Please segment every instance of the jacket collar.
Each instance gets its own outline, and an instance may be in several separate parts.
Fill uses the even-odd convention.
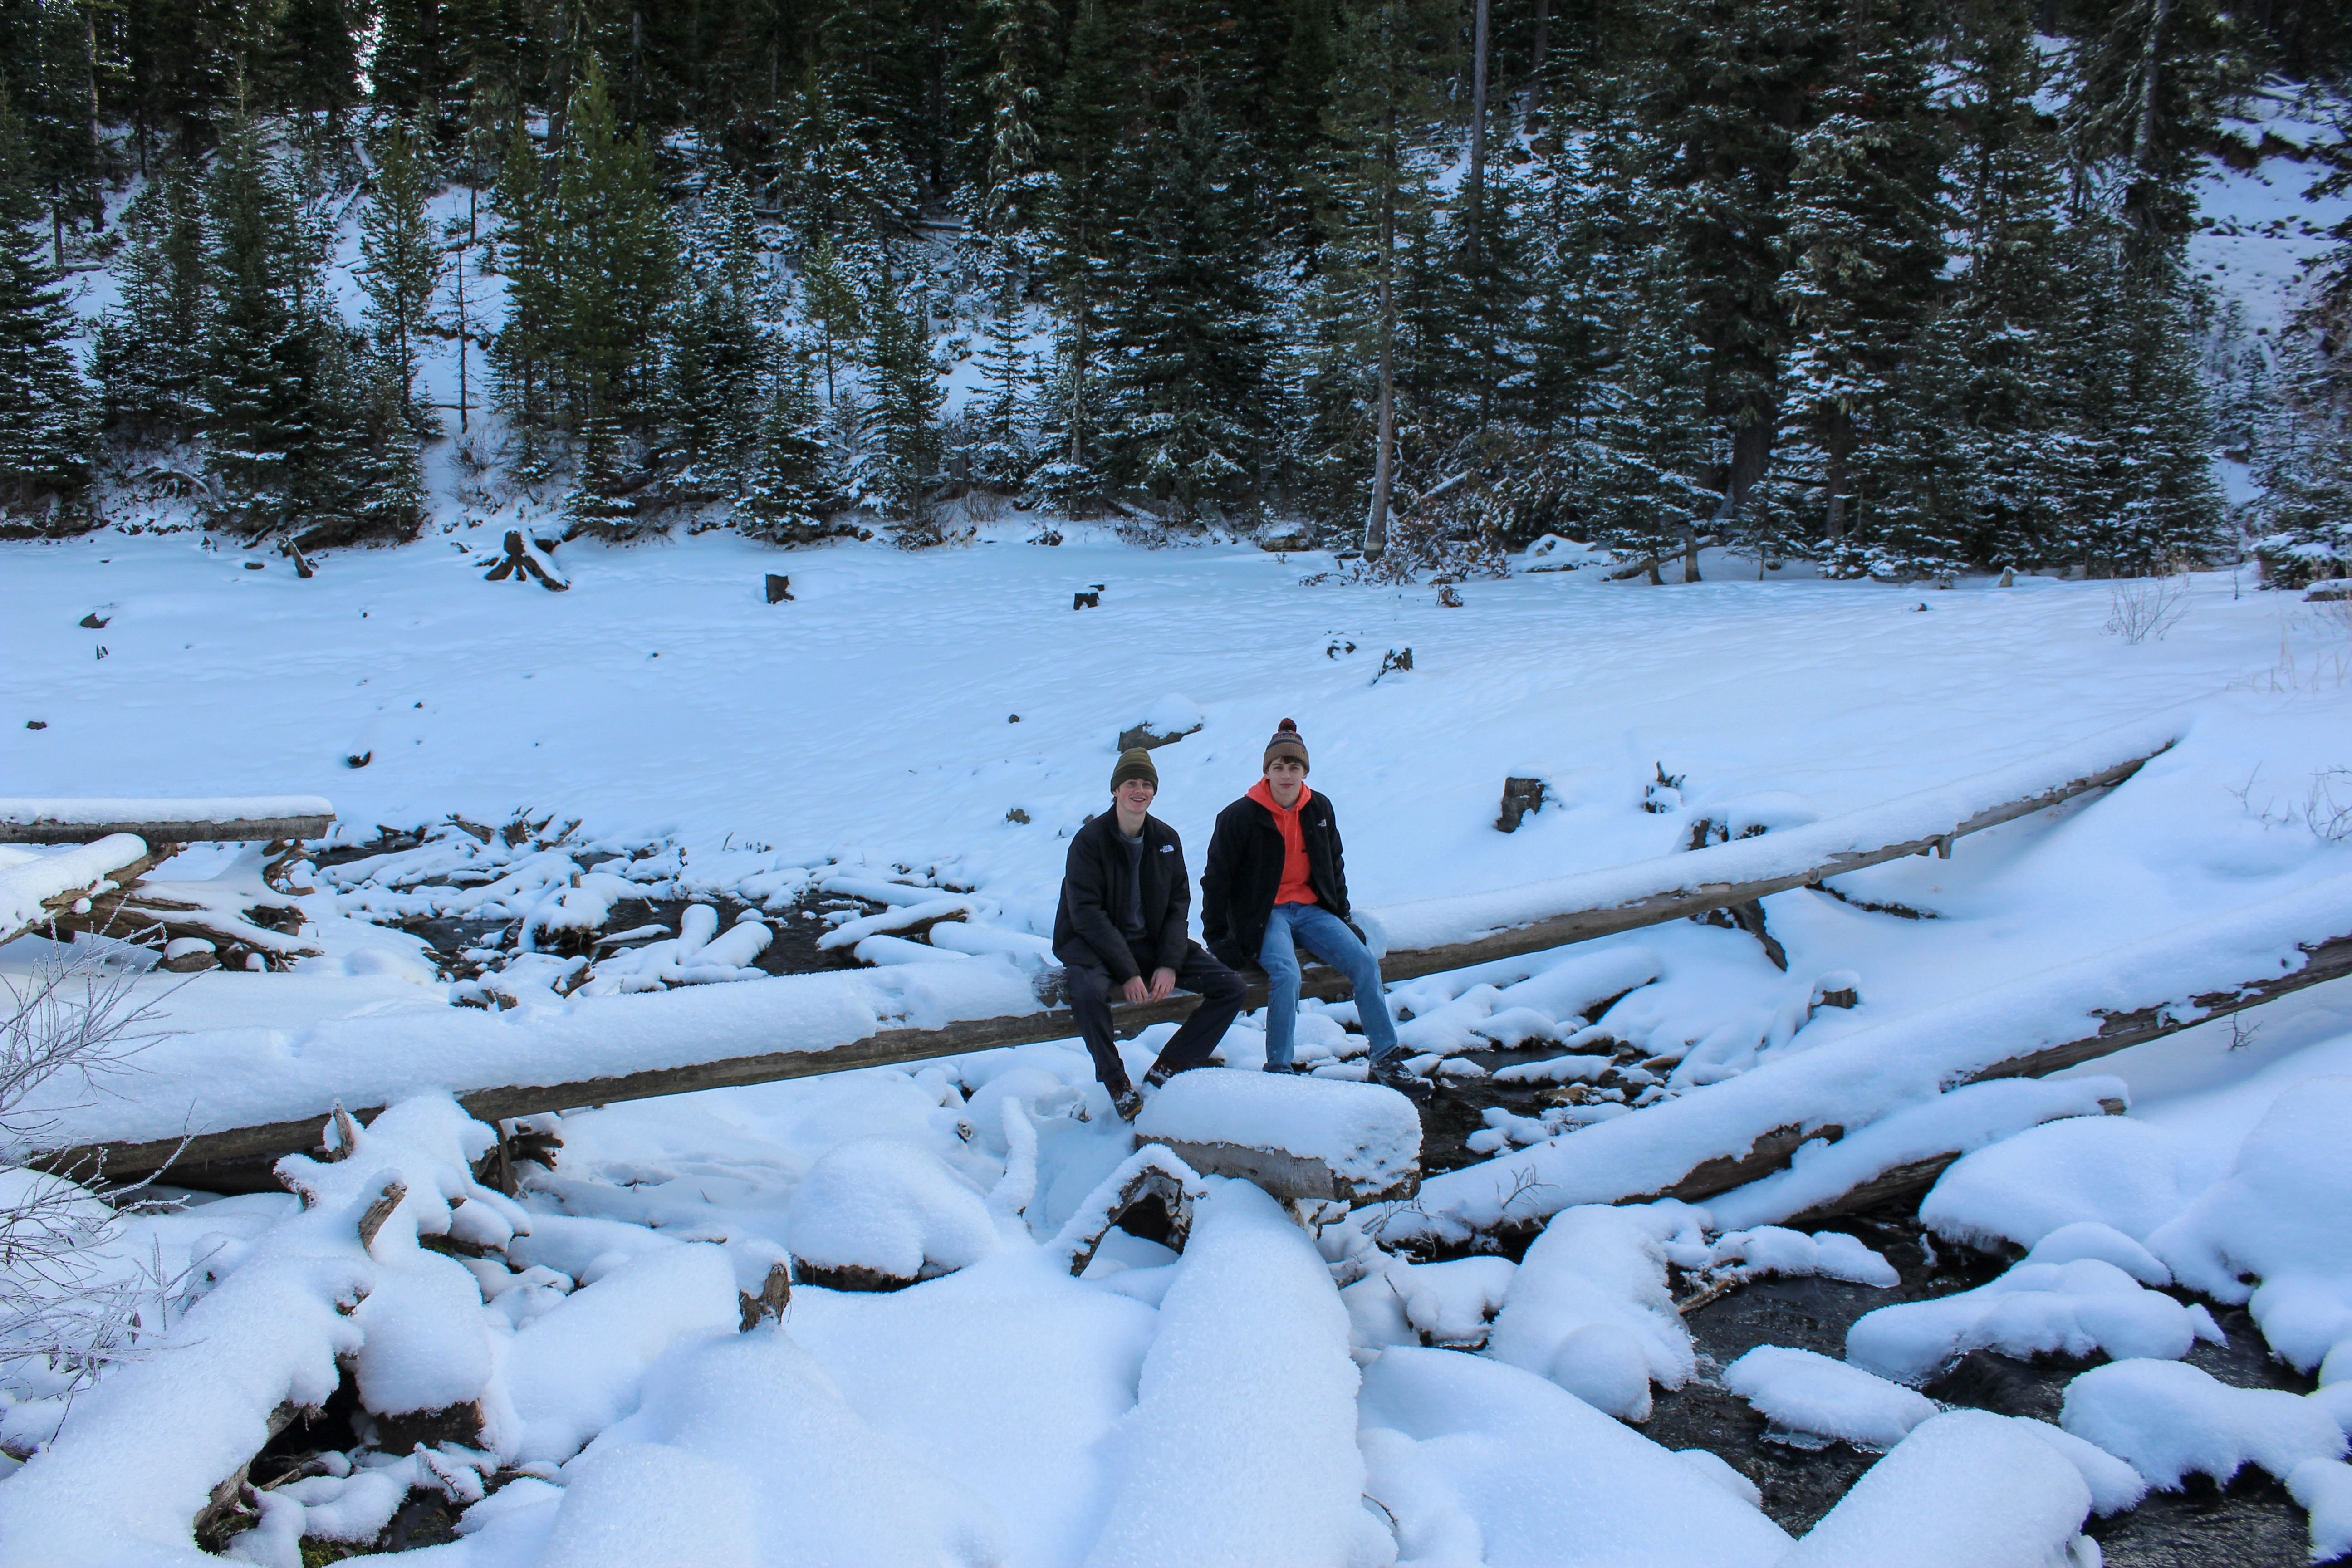
[[[1245,797],[1274,812],[1285,810],[1276,803],[1268,781],[1262,776],[1246,793]],[[1302,782],[1298,799],[1292,811],[1301,811],[1315,796],[1310,786]]]

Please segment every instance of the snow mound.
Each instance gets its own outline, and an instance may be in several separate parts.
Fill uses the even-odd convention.
[[[2352,1121],[2352,1077],[2330,1076],[2305,1079],[2279,1096],[2245,1138],[2231,1176],[2206,1191],[2187,1211],[2147,1237],[2149,1249],[2168,1265],[2180,1283],[2227,1303],[2247,1302],[2273,1352],[2305,1372],[2321,1364],[2334,1346],[2352,1338],[2352,1142],[2344,1136]],[[2243,1276],[2258,1277],[2260,1287],[2250,1289]]]
[[[1383,1560],[1386,1534],[1361,1503],[1366,1468],[1356,1441],[1358,1372],[1348,1352],[1349,1322],[1325,1263],[1309,1239],[1266,1194],[1246,1183],[1211,1177],[1176,1277],[1161,1304],[1158,1333],[1143,1363],[1136,1406],[1112,1437],[1117,1477],[1103,1527],[1086,1560],[1094,1568],[1220,1563],[1307,1568],[1372,1563]]]
[[[910,1458],[853,1409],[824,1366],[782,1330],[770,1325],[744,1334],[717,1330],[682,1341],[645,1373],[643,1405],[565,1468],[566,1493],[540,1563],[693,1568],[780,1568],[856,1563],[936,1564],[940,1568],[980,1568],[1003,1560],[1003,1524],[976,1494]]]
[[[2081,1222],[2097,1222],[2138,1240],[2179,1213],[2192,1194],[2182,1171],[2183,1151],[2178,1137],[2161,1128],[2125,1117],[2083,1118],[2049,1121],[1965,1155],[1946,1171],[1921,1205],[1921,1219],[1937,1236],[1974,1246],[2002,1240],[2031,1247],[2059,1228]]]
[[[1558,1214],[1525,1253],[1494,1326],[1486,1354],[1542,1376],[1566,1372],[1570,1382],[1587,1381],[1598,1389],[1613,1385],[1629,1354],[1642,1376],[1640,1387],[1604,1406],[1626,1420],[1645,1420],[1650,1409],[1649,1381],[1677,1388],[1694,1374],[1696,1361],[1690,1336],[1667,1290],[1664,1241],[1694,1229],[1696,1212],[1673,1202],[1638,1206],[1581,1205]],[[1594,1324],[1614,1329],[1616,1333],[1579,1334]]]
[[[874,1135],[849,1140],[830,1149],[809,1168],[793,1197],[789,1232],[793,1253],[803,1265],[821,1269],[867,1271],[902,1284],[959,1269],[996,1248],[997,1234],[983,1195],[929,1149],[908,1140]]]
[[[1185,1145],[1232,1144],[1282,1152],[1303,1160],[1318,1160],[1350,1191],[1364,1194],[1390,1190],[1417,1169],[1423,1128],[1412,1102],[1393,1089],[1371,1084],[1221,1068],[1201,1068],[1176,1077],[1149,1097],[1134,1128],[1138,1141],[1167,1142],[1186,1154]]]
[[[1935,1404],[1918,1393],[1822,1354],[1802,1349],[1766,1345],[1752,1348],[1724,1371],[1721,1381],[1780,1428],[1843,1440],[1863,1447],[1887,1449],[1900,1443],[1913,1429],[1937,1414]]]
[[[707,1244],[677,1244],[645,1253],[570,1295],[520,1330],[508,1350],[503,1381],[513,1420],[506,1456],[517,1462],[562,1461],[635,1406],[645,1370],[680,1338],[735,1328],[740,1317],[733,1269],[722,1249]]]
[[[2339,1460],[2347,1453],[2347,1436],[2335,1420],[2315,1402],[2282,1390],[2241,1388],[2221,1383],[2200,1369],[2175,1362],[2133,1359],[2114,1362],[2080,1373],[2067,1387],[2060,1419],[2063,1428],[2126,1461],[2158,1487],[2176,1490],[2191,1473],[2202,1473],[2224,1484],[2249,1462],[2284,1480],[2307,1460]]]
[[[2023,1262],[2031,1264],[2061,1264],[2095,1258],[2124,1270],[2144,1285],[2161,1288],[2173,1282],[2170,1271],[2142,1245],[2113,1227],[2096,1221],[2076,1221],[2058,1228],[2033,1244]]]
[[[1384,1352],[1363,1373],[1360,1444],[1370,1469],[1368,1490],[1395,1521],[1398,1555],[1412,1563],[1483,1563],[1495,1568],[1760,1568],[1783,1559],[1790,1539],[1723,1474],[1645,1438],[1529,1372],[1458,1352],[1402,1347]]]
[[[1847,1360],[1903,1383],[1925,1383],[1958,1356],[1982,1347],[2021,1357],[2052,1352],[2079,1358],[2103,1349],[2113,1357],[2179,1359],[2201,1337],[2220,1343],[2221,1332],[2202,1306],[2186,1307],[2170,1297],[2147,1289],[2122,1269],[2095,1257],[2061,1264],[2021,1263],[1985,1286],[1948,1297],[1881,1308],[1856,1321],[1847,1331]]]
[[[2130,1465],[2089,1442],[2050,1423],[2026,1417],[2012,1417],[2019,1425],[2073,1463],[2091,1490],[2094,1511],[2104,1517],[2133,1508],[2145,1499],[2149,1488],[2147,1480]]]
[[[2098,1562],[2095,1547],[2078,1556],[2074,1544],[2092,1501],[2090,1490],[2074,1464],[2012,1418],[1964,1409],[1927,1419],[1871,1468],[1786,1556],[1778,1568],[1882,1568],[1895,1563],[1909,1568],[2056,1568]]]

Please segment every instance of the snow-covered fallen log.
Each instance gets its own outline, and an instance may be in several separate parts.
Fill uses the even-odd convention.
[[[2352,971],[2352,876],[2339,876],[2180,930],[2039,973],[1766,1063],[1741,1076],[1576,1131],[1510,1156],[1429,1179],[1412,1204],[1391,1214],[1383,1235],[1391,1240],[1455,1241],[1507,1225],[1531,1225],[1570,1205],[1666,1196],[1699,1202],[1769,1175],[1818,1139],[1831,1142],[1917,1106],[1926,1120],[1948,1114],[1958,1137],[1984,1109],[1978,1100],[1945,1091],[1980,1080],[2049,1073]],[[2112,1079],[2052,1087],[2084,1095],[2078,1114],[2095,1114],[2114,1090]],[[1916,1124],[1885,1146],[1893,1164],[1912,1157],[1932,1128]],[[1738,1208],[1743,1224],[1771,1217],[1769,1204]]]
[[[110,834],[85,845],[48,854],[0,848],[0,941],[5,941],[58,913],[71,913],[71,905],[108,892],[131,881],[152,861],[147,843],[135,834]]]
[[[252,1072],[251,1042],[174,1042],[172,1056],[209,1060],[199,1072],[174,1068],[175,1091],[58,1117],[61,1131],[89,1147],[103,1143],[112,1171],[150,1171],[178,1151],[184,1166],[299,1150],[333,1101],[371,1106],[430,1085],[453,1088],[472,1114],[488,1119],[949,1056],[1076,1035],[1067,1008],[1035,1009],[1037,991],[1012,962],[956,962],[893,965],[849,975],[798,975],[716,988],[731,994],[698,1008],[680,996],[573,999],[561,1014],[520,1008],[507,1022],[358,1018],[315,1026],[299,1052],[269,1051],[268,1073]],[[1462,968],[1742,901],[1904,855],[1948,847],[1953,838],[2120,781],[2173,740],[2175,723],[2129,725],[2058,753],[1862,812],[1628,866],[1494,893],[1390,907],[1363,917],[1393,981]],[[1726,1166],[1717,1192],[1769,1172],[1801,1142],[1783,1121],[1759,1149],[1710,1152]],[[937,899],[940,891],[829,873],[819,887],[898,906]],[[1114,1008],[1124,1031],[1189,1016],[1196,999],[1183,994]],[[1344,976],[1312,968],[1301,993],[1328,1000],[1348,988]],[[2069,1060],[2133,1043],[2112,1030]],[[2215,976],[2213,985],[2237,987],[2254,971]],[[1245,1006],[1263,1005],[1264,983],[1251,986]],[[2139,1038],[2176,1027],[2158,1019]],[[2007,1071],[2054,1071],[2056,1061]],[[2186,1000],[2160,991],[2150,1005]],[[2290,972],[2287,989],[2309,979]]]
[[[1499,890],[1386,906],[1370,911],[1387,944],[1383,973],[1392,980],[1447,970],[1734,906],[1904,857],[1932,852],[1948,856],[1954,839],[2043,810],[2088,792],[2120,784],[2178,740],[2180,721],[2166,719],[2122,726],[2040,758],[1816,822],[1647,860]]]
[[[110,834],[131,833],[155,844],[205,841],[262,841],[320,837],[336,817],[331,803],[320,796],[282,796],[179,798],[60,798],[0,797],[0,843],[84,844]]]

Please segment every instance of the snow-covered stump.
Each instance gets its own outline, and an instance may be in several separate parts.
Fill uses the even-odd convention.
[[[1203,1068],[1176,1077],[1149,1099],[1134,1127],[1138,1145],[1164,1144],[1195,1172],[1246,1179],[1277,1199],[1355,1205],[1409,1197],[1418,1187],[1422,1129],[1418,1112],[1403,1094],[1376,1084]]]
[[[1359,1373],[1349,1352],[1349,1321],[1326,1265],[1311,1241],[1263,1194],[1244,1182],[1210,1180],[1179,1274],[1161,1302],[1157,1337],[1143,1363],[1138,1402],[1113,1438],[1118,1482],[1086,1563],[1089,1568],[1188,1568],[1209,1563],[1230,1568],[1310,1568],[1389,1561],[1387,1534],[1361,1503],[1366,1468],[1356,1439]]]

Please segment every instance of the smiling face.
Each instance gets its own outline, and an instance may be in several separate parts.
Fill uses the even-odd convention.
[[[1308,772],[1306,763],[1290,755],[1278,755],[1265,764],[1265,776],[1277,803],[1286,809],[1295,804]]]
[[[1121,782],[1113,791],[1114,800],[1120,812],[1123,823],[1129,820],[1139,821],[1156,797],[1157,786],[1150,781],[1142,778],[1129,778]]]

